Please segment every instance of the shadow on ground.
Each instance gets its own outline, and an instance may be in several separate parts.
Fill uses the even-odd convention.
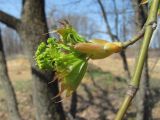
[[[127,84],[125,78],[118,77],[113,75],[112,73],[104,71],[98,67],[94,65],[90,64],[87,73],[86,77],[87,81],[82,84],[78,93],[78,104],[77,115],[77,119],[84,120],[90,120],[88,119],[97,120],[113,120],[115,116],[120,104],[122,101],[124,97],[126,88],[127,88]],[[159,87],[156,87],[150,90],[152,90],[152,102],[151,104],[154,111],[155,106],[156,108],[158,103],[160,99],[160,91]],[[135,118],[136,114],[135,105],[133,104],[127,113],[126,118],[126,120],[133,119]],[[160,119],[159,117],[153,116],[154,118],[154,120],[156,120]]]

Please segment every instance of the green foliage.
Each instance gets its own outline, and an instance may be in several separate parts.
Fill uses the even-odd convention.
[[[64,44],[71,45],[73,45],[81,42],[85,42],[86,41],[84,37],[80,36],[74,28],[70,26],[65,26],[67,27],[57,29],[56,31],[59,35],[60,34],[62,41],[63,39]]]
[[[70,66],[80,60],[85,60],[86,56],[84,54],[80,53],[72,48],[62,43],[58,43],[55,38],[50,38],[47,40],[47,44],[46,44],[43,42],[39,45],[35,55],[36,61],[39,68],[43,70],[52,70],[56,69],[57,70],[66,69],[67,72],[70,67]]]
[[[122,45],[120,42],[116,42],[110,43],[104,40],[98,39],[93,39],[92,42],[87,42],[83,37],[79,35],[75,29],[68,24],[66,24],[66,20],[64,24],[63,22],[64,27],[58,28],[58,29],[53,32],[55,32],[59,35],[59,39],[54,38],[50,38],[47,40],[47,44],[43,42],[39,45],[35,55],[36,61],[39,68],[43,70],[52,70],[56,71],[56,74],[59,80],[61,80],[61,92],[63,92],[63,90],[67,90],[66,96],[70,95],[78,86],[84,75],[86,71],[87,67],[87,62],[89,58],[96,59],[101,59],[107,57],[112,54],[121,51],[122,47]]]
[[[80,42],[85,42],[85,40],[80,36],[78,34],[72,27],[68,27],[66,28],[61,28],[56,31],[60,36],[60,38],[62,39],[58,40],[55,38],[48,38],[47,43],[42,42],[38,47],[38,48],[35,54],[35,57],[37,64],[38,67],[43,70],[51,70],[56,71],[56,74],[58,78],[61,82],[61,92],[64,92],[62,91],[67,90],[66,96],[68,96],[77,88],[85,73],[87,68],[87,55],[84,54],[79,52],[73,48],[73,45]]]

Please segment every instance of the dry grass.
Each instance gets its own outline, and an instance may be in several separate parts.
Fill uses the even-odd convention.
[[[110,107],[113,107],[116,111],[117,109],[119,104],[123,98],[123,97],[125,90],[126,84],[121,81],[117,81],[119,80],[123,80],[125,77],[121,59],[120,59],[119,55],[114,55],[112,56],[102,60],[93,60],[95,61],[90,60],[90,63],[94,64],[90,66],[91,72],[92,73],[87,73],[81,85],[78,90],[78,111],[77,113],[78,117],[87,119],[88,120],[92,119],[93,120],[98,120],[105,119],[112,120],[115,115],[114,110]],[[33,110],[31,113],[32,107],[32,85],[30,67],[29,61],[24,57],[21,56],[15,59],[9,59],[7,62],[9,75],[16,90],[17,97],[19,102],[19,107],[24,120],[34,120],[34,115]],[[151,85],[153,85],[155,89],[156,87],[160,88],[159,82],[160,66],[160,61],[158,61],[155,68],[150,73],[152,81],[151,80]],[[6,103],[4,99],[4,96],[3,91],[0,86],[0,116],[3,120],[7,120],[7,114]],[[157,101],[156,102],[153,110],[153,114],[154,118],[160,119],[160,114],[159,116],[160,107],[159,109],[160,104],[158,101],[160,98],[158,94],[160,93],[155,91],[154,96]],[[135,58],[134,57],[130,57],[128,58],[129,66],[131,72],[133,71],[135,62]],[[64,102],[64,106],[66,113],[69,110],[70,106],[70,99],[69,99],[65,101]],[[152,68],[157,60],[157,58],[150,58],[149,61],[149,67]],[[135,109],[130,109],[130,113],[135,113]],[[118,76],[120,79],[116,80]],[[94,82],[93,80],[94,77]]]
[[[9,75],[12,81],[13,80],[26,80],[31,79],[30,65],[28,60],[27,58],[23,56],[19,56],[19,57],[15,59],[11,59],[7,61]],[[90,60],[90,64],[91,63],[102,69],[104,71],[110,72],[114,75],[122,77],[125,77],[122,61],[118,53],[107,58],[99,60]],[[159,79],[160,69],[160,59],[157,57],[150,57],[149,60],[149,69],[150,75],[152,79]],[[135,64],[135,57],[133,57],[134,55],[131,57],[130,57],[127,59],[131,73],[133,73],[134,68]],[[130,56],[129,54],[128,56]]]
[[[118,55],[113,55],[110,57],[100,60],[90,60],[91,63],[99,67],[104,71],[106,71],[110,72],[115,75],[117,76],[124,77],[125,77],[125,70],[124,72],[122,61],[119,55],[117,54]],[[160,71],[160,59],[155,57],[156,58],[149,58],[149,71],[151,79],[160,79],[159,77]],[[131,72],[132,74],[134,69],[135,63],[135,59],[134,57],[130,57],[126,60],[128,61],[129,68]]]
[[[11,80],[27,80],[31,79],[30,64],[27,58],[23,56],[22,56],[20,57],[19,57],[15,59],[11,59],[7,61],[8,71],[9,75]]]

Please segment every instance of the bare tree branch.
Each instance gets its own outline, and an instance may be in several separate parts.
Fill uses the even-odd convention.
[[[74,0],[74,1],[63,4],[63,6],[65,6],[73,4],[73,5],[77,4],[81,2],[81,0],[75,0],[77,1]]]
[[[117,1],[113,0],[114,9],[115,17],[115,22],[116,34],[118,37],[118,19],[119,19],[117,6],[116,3],[116,2]]]
[[[8,14],[0,10],[0,22],[1,22],[5,24],[9,27],[14,29],[17,30],[17,26],[20,24],[20,20],[16,18],[15,17]]]
[[[113,42],[115,39],[115,38],[111,30],[111,28],[108,21],[107,14],[101,1],[102,0],[97,0],[98,3],[100,7],[104,20],[104,21],[106,25],[106,27],[108,31],[108,33],[112,40]]]
[[[133,44],[144,36],[145,28],[144,26],[141,30],[142,31],[137,32],[139,33],[133,37],[131,38],[133,39],[127,40],[127,41],[123,43],[123,48],[125,48]]]
[[[101,0],[97,0],[98,3],[100,7],[103,17],[104,20],[106,25],[107,32],[110,37],[112,41],[116,41],[114,40],[120,41],[119,37],[118,37],[116,33],[116,35],[112,33],[110,25],[108,21],[107,14],[107,12],[106,12],[102,2]],[[124,50],[123,49],[120,53],[121,58],[122,58],[124,70],[125,70],[128,80],[131,78],[131,77],[129,69],[127,60],[126,55]],[[116,6],[116,2],[114,0],[114,6],[115,12],[117,10]],[[117,25],[118,26],[118,23],[116,19]],[[116,12],[115,14],[117,14]],[[116,28],[118,29],[118,27]]]

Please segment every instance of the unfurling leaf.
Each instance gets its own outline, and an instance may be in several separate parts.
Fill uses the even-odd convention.
[[[87,43],[80,43],[76,44],[74,48],[79,51],[86,54],[92,59],[102,59],[109,56],[114,53],[120,52],[122,48],[122,44],[119,42],[108,42],[104,40],[98,39],[94,39],[89,42]]]
[[[72,92],[76,90],[82,79],[85,73],[87,68],[87,64],[88,60],[87,55],[84,54],[77,51],[78,50],[73,49],[73,45],[80,42],[85,42],[85,40],[80,36],[78,34],[72,27],[68,28],[61,28],[57,29],[57,33],[59,34],[62,39],[63,40],[59,40],[55,38],[48,38],[47,43],[42,42],[38,47],[36,52],[35,55],[35,59],[38,67],[43,70],[51,70],[56,71],[56,75],[59,81],[61,82],[60,87],[61,89],[59,95],[63,92],[66,91],[66,96],[68,97]]]
[[[88,42],[83,37],[79,35],[75,29],[69,25],[64,23],[64,26],[54,31],[59,35],[60,39],[56,38],[48,38],[47,43],[42,42],[38,47],[36,52],[35,55],[35,59],[38,67],[43,70],[52,70],[56,72],[56,76],[60,82],[60,91],[58,95],[56,97],[60,95],[65,91],[66,93],[66,97],[70,96],[72,92],[76,90],[80,83],[86,71],[88,63],[88,58],[95,59],[101,59],[107,57],[112,54],[118,52],[122,49],[122,44],[119,42],[115,42],[111,43],[104,40],[98,39],[94,39]]]
[[[141,3],[139,4],[143,4],[141,5],[148,3],[148,0],[141,0]]]
[[[64,79],[61,83],[61,91],[66,90],[67,90],[66,93],[66,97],[70,96],[72,92],[76,90],[82,79],[83,78],[87,68],[88,63],[86,62],[88,61],[80,60],[76,62],[75,62],[73,66],[70,67],[70,71],[69,73]]]

